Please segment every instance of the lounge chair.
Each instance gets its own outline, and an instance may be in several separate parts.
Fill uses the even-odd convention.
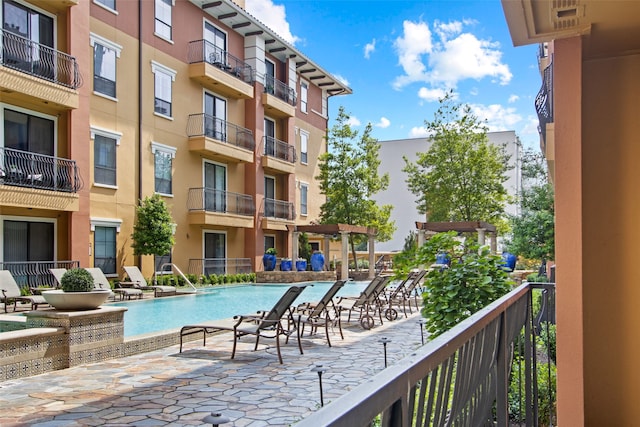
[[[385,294],[386,300],[388,304],[388,308],[384,310],[385,317],[389,320],[395,320],[398,315],[398,311],[393,307],[396,306],[402,309],[405,317],[408,317],[407,310],[412,314],[411,302],[413,299],[416,309],[418,309],[417,294],[416,288],[426,273],[426,270],[416,270],[408,273],[407,277],[396,286],[389,288]]]
[[[66,268],[50,268],[49,270],[50,272],[54,277],[57,283],[56,287],[59,288],[61,287],[61,283],[62,277],[67,270]]]
[[[130,281],[123,281],[119,282],[120,286],[125,287],[125,288],[131,286],[134,288],[142,290],[153,290],[155,297],[170,295],[176,295],[176,287],[172,286],[149,286],[146,280],[137,266],[124,266],[123,268],[129,280]]]
[[[333,284],[321,299],[321,300],[315,303],[303,303],[299,305],[296,310],[298,314],[298,323],[300,330],[300,336],[304,334],[305,325],[309,324],[311,327],[311,333],[316,333],[319,326],[324,326],[327,343],[331,347],[329,332],[329,325],[337,324],[341,338],[344,339],[341,326],[340,313],[340,307],[334,304],[333,299],[339,290],[343,287],[346,282],[345,280],[338,280]]]
[[[358,321],[364,329],[370,329],[376,324],[372,315],[377,314],[382,325],[382,307],[385,303],[382,299],[385,288],[389,281],[391,276],[377,275],[357,297],[342,297],[335,303],[343,309],[348,311],[348,317],[347,321],[350,321],[352,312],[358,310],[359,314]]]
[[[4,310],[6,314],[8,311],[7,307],[12,303],[14,312],[17,310],[17,301],[31,303],[31,310],[36,310],[40,304],[48,304],[42,295],[31,295],[25,296],[21,295],[21,291],[10,271],[6,270],[0,270],[0,292],[1,290],[0,302],[4,302]]]
[[[92,276],[94,280],[94,288],[101,289],[107,289],[111,290],[111,286],[107,278],[103,272],[100,268],[85,268]],[[142,298],[143,294],[142,290],[138,289],[121,288],[112,290],[112,296],[115,296],[115,294],[119,294],[121,300],[126,299],[124,298],[130,299],[133,297]]]
[[[182,352],[183,342],[183,337],[203,332],[203,346],[206,346],[206,338],[207,334],[223,331],[233,332],[234,340],[231,359],[234,359],[238,340],[245,335],[256,335],[254,351],[257,350],[260,337],[275,338],[279,363],[283,363],[280,347],[280,336],[285,335],[288,339],[295,329],[297,333],[298,346],[301,354],[303,354],[299,331],[292,312],[291,305],[304,289],[304,286],[290,286],[269,312],[260,312],[256,315],[238,315],[230,319],[225,319],[192,325],[187,325],[181,328],[180,335],[180,352]],[[287,323],[285,328],[284,321]]]

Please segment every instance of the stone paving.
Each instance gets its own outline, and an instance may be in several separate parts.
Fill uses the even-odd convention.
[[[238,346],[235,360],[230,360],[232,336],[226,333],[208,338],[206,348],[200,340],[186,343],[182,354],[175,346],[139,355],[62,370],[28,378],[0,383],[0,426],[161,426],[208,425],[201,420],[212,412],[220,412],[232,420],[223,426],[290,426],[321,407],[318,377],[311,369],[316,363],[328,367],[322,378],[325,404],[337,399],[384,368],[383,336],[391,340],[387,345],[388,365],[398,361],[421,345],[419,314],[414,312],[410,317],[378,325],[368,332],[354,322],[343,326],[345,339],[341,341],[337,331],[331,336],[333,347],[329,348],[322,332],[315,336],[303,336],[304,355],[300,355],[294,339],[282,347],[284,364],[279,365],[273,340],[265,340],[254,353],[253,342],[247,337]]]

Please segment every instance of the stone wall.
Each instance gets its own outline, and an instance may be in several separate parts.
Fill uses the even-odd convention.
[[[305,282],[328,281],[336,281],[336,271],[323,271],[319,272],[307,271],[262,271],[256,273],[256,283],[292,283]]]

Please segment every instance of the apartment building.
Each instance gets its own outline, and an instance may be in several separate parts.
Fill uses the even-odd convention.
[[[72,0],[50,1],[2,0],[2,60],[0,66],[0,101],[4,156],[0,189],[0,218],[2,222],[2,261],[42,268],[45,264],[65,260],[102,268],[107,275],[122,276],[122,265],[139,264],[148,276],[164,262],[175,263],[185,274],[234,272],[237,267],[259,271],[264,247],[276,247],[281,256],[291,255],[292,226],[316,220],[323,198],[313,180],[318,173],[317,158],[325,149],[329,97],[352,91],[244,10],[242,2],[189,0]],[[135,259],[130,245],[138,201],[154,194],[160,194],[170,208],[175,225],[175,247],[170,255]]]

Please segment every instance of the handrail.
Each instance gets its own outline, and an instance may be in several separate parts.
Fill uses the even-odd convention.
[[[501,426],[509,426],[508,392],[510,367],[513,356],[513,344],[519,341],[522,329],[524,329],[525,342],[523,352],[526,367],[524,375],[525,391],[526,425],[537,425],[537,379],[535,343],[536,339],[531,310],[532,290],[541,288],[547,291],[555,290],[555,284],[533,284],[525,283],[460,323],[417,350],[411,355],[374,376],[370,380],[297,423],[296,427],[311,427],[320,425],[328,427],[367,425],[381,414],[381,426],[438,425],[483,425],[494,422]]]
[[[0,184],[56,191],[76,193],[82,186],[82,181],[75,161],[36,153],[32,152],[0,147]]]
[[[278,80],[274,77],[269,75],[264,75],[264,93],[271,94],[293,106],[296,106],[297,101],[296,97],[295,90],[284,83]]]
[[[237,125],[217,117],[202,113],[189,115],[187,125],[187,136],[192,137],[205,136],[232,145],[248,150],[253,151],[255,147],[255,140],[251,130]]]
[[[193,293],[197,292],[197,289],[175,264],[171,263],[165,263],[160,266],[160,271],[163,271],[166,266],[171,266],[172,270],[173,271],[177,272],[179,276],[181,276],[183,279],[192,289],[189,293]],[[157,272],[154,272],[154,283],[156,282],[156,278]]]
[[[265,218],[272,218],[288,220],[293,220],[296,218],[296,214],[294,204],[291,202],[278,200],[269,198],[265,198],[263,201],[263,208],[262,212]]]
[[[244,82],[252,85],[254,81],[254,74],[251,66],[221,48],[206,40],[198,40],[189,42],[188,49],[188,62],[191,64],[205,62],[219,68],[229,74]]]
[[[286,142],[282,141],[270,136],[263,136],[263,152],[264,156],[276,158],[283,161],[290,163],[295,163],[297,158],[296,151],[294,146]]]
[[[190,274],[200,275],[219,274],[227,274],[250,273],[252,270],[251,260],[248,258],[201,258],[199,259],[190,259],[188,270]]]
[[[204,187],[197,188],[190,188],[188,192],[187,207],[189,211],[200,211],[211,212],[228,213],[246,216],[253,216],[255,212],[254,198],[250,195],[236,193],[227,191]]]
[[[82,85],[82,77],[79,71],[76,59],[72,56],[49,47],[33,41],[7,30],[1,30],[0,45],[1,52],[0,61],[2,65],[64,86],[75,90]]]

